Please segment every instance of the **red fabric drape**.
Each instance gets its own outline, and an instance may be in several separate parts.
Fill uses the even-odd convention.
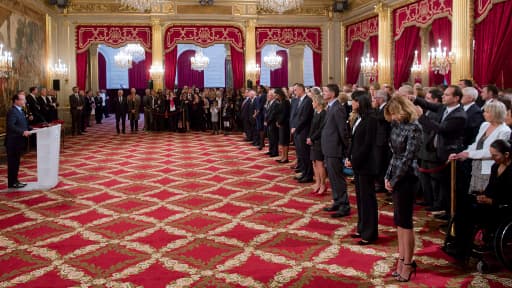
[[[370,46],[370,58],[373,58],[377,63],[378,61],[378,35],[374,35],[376,36],[372,36],[369,38]],[[372,81],[370,82],[378,82],[378,74],[376,78],[377,79],[371,79]]]
[[[282,63],[281,68],[277,69],[274,70],[270,72],[270,86],[273,87],[288,87],[288,55],[287,51],[283,50],[276,51],[276,55],[281,57],[282,59]]]
[[[147,75],[145,69],[146,71],[146,64],[145,60],[143,60],[137,63],[133,62],[132,64],[132,68],[128,69],[129,88],[144,89],[147,87]]]
[[[89,51],[87,50],[79,54],[78,52],[76,55],[76,66],[77,84],[76,84],[79,88],[80,89],[85,90],[86,88],[87,69],[88,55]]]
[[[431,28],[429,39],[429,43],[430,47],[438,47],[438,40],[441,39],[442,48],[446,47],[448,51],[451,51],[451,39],[452,29],[451,22],[448,17],[442,17],[444,18],[439,18],[433,21]],[[451,71],[445,75],[435,73],[429,69],[429,86],[435,86],[444,84],[445,80],[448,85],[451,81]]]
[[[196,55],[194,50],[185,50],[178,58],[177,64],[178,76],[178,87],[182,88],[185,86],[194,86],[198,88],[204,88],[204,71],[196,71],[191,68],[191,63],[190,58]]]
[[[503,86],[502,79],[508,78],[505,82],[512,82],[511,78],[509,74],[502,76],[502,72],[510,61],[510,49],[512,46],[512,1],[505,1],[505,2],[494,4],[486,18],[479,23],[475,25],[474,36],[475,41],[474,58],[474,80],[481,86],[488,84],[495,83],[499,86]]]
[[[231,61],[233,77],[232,82],[233,80],[233,88],[236,90],[241,88],[244,87],[244,83],[245,75],[244,73],[245,69],[245,59],[243,51],[239,51],[232,45],[230,45],[231,49],[230,48],[231,56]]]
[[[417,48],[418,43],[420,40],[419,36],[420,28],[416,26],[410,26],[405,29],[399,39],[395,41],[395,49],[394,80],[394,84],[395,88],[399,88],[403,83],[408,81],[411,71],[411,66],[414,60],[414,52]]]
[[[151,78],[149,71],[152,65],[152,53],[146,51],[145,54],[145,66],[146,82],[144,88],[147,88],[148,86],[148,82]]]
[[[165,63],[164,67],[165,71],[164,70],[165,80],[165,86],[169,89],[173,90],[175,88],[176,74],[177,52],[177,46],[175,46],[175,47],[165,54]]]
[[[313,61],[314,73],[314,77],[315,85],[318,86],[322,86],[322,54],[313,50]]]
[[[99,89],[107,89],[106,86],[106,60],[103,54],[99,52],[98,53],[98,75]]]
[[[346,70],[346,80],[347,84],[354,84],[358,82],[361,66],[361,59],[363,55],[364,49],[364,42],[357,40],[352,43],[351,49],[347,51],[346,56],[348,58]]]

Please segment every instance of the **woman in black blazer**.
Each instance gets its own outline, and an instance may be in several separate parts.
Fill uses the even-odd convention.
[[[352,105],[353,111],[357,111],[357,117],[352,129],[352,140],[349,151],[350,163],[354,171],[358,216],[357,233],[352,235],[353,238],[361,238],[358,245],[367,245],[372,243],[378,239],[378,209],[374,181],[375,183],[377,172],[377,166],[374,160],[375,158],[376,147],[375,143],[378,123],[376,116],[371,106],[371,102],[370,97],[367,92],[361,91],[357,91],[352,94]]]
[[[323,195],[327,189],[325,182],[326,182],[326,173],[324,165],[324,157],[322,153],[321,142],[322,129],[324,128],[326,114],[325,103],[323,99],[322,92],[319,87],[313,87],[308,96],[312,98],[312,104],[315,111],[313,116],[308,138],[307,139],[307,144],[311,146],[310,153],[310,158],[313,163],[315,182],[313,193],[317,195]]]
[[[274,89],[274,93],[277,97],[280,103],[279,112],[280,110],[277,121],[277,126],[279,130],[278,137],[279,135],[279,145],[281,149],[282,153],[281,157],[275,162],[282,163],[289,163],[288,155],[290,140],[290,124],[289,126],[290,118],[291,104],[283,90],[279,88]]]

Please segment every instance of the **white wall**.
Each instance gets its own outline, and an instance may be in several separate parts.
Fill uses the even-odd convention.
[[[225,87],[225,68],[226,50],[224,44],[215,44],[203,49],[203,54],[210,59],[209,65],[204,71],[204,83],[205,87]],[[199,47],[192,44],[178,44],[178,58],[184,51],[189,50],[197,50]],[[176,76],[176,85],[178,80]]]

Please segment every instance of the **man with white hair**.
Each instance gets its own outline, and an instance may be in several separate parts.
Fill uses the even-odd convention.
[[[481,124],[484,120],[482,110],[477,106],[475,102],[478,97],[478,91],[473,87],[466,87],[462,89],[463,96],[461,100],[461,104],[466,113],[467,117],[464,138],[464,147],[468,147],[469,145],[473,143],[477,135]]]

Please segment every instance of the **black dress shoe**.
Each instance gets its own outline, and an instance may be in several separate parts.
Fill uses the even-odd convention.
[[[27,183],[20,182],[16,183],[23,186],[23,187],[27,186]]]
[[[261,151],[263,148],[263,146],[259,146],[258,149],[259,150]]]
[[[278,154],[269,154],[268,153],[269,157],[273,158],[271,157],[276,157],[280,155]]]
[[[357,233],[353,234],[351,234],[350,237],[356,239],[357,238],[361,238],[362,237],[361,234]]]
[[[350,215],[350,213],[348,212],[337,212],[333,214],[331,214],[331,218],[340,218],[345,217]]]
[[[300,173],[301,171],[301,170],[297,168],[293,171],[295,171],[295,173]]]
[[[12,185],[7,186],[9,187],[7,188],[9,188],[19,189],[24,187],[27,186],[20,183],[16,183]]]
[[[315,181],[311,178],[302,178],[298,180],[298,183],[312,183]]]
[[[339,210],[339,206],[332,206],[328,207],[325,207],[324,206],[323,211],[330,212],[337,211]]]
[[[375,241],[370,241],[362,239],[356,243],[359,244],[357,245],[364,246],[369,245],[373,243]]]
[[[302,179],[304,177],[301,175],[297,176],[294,176],[293,179],[298,180]]]

